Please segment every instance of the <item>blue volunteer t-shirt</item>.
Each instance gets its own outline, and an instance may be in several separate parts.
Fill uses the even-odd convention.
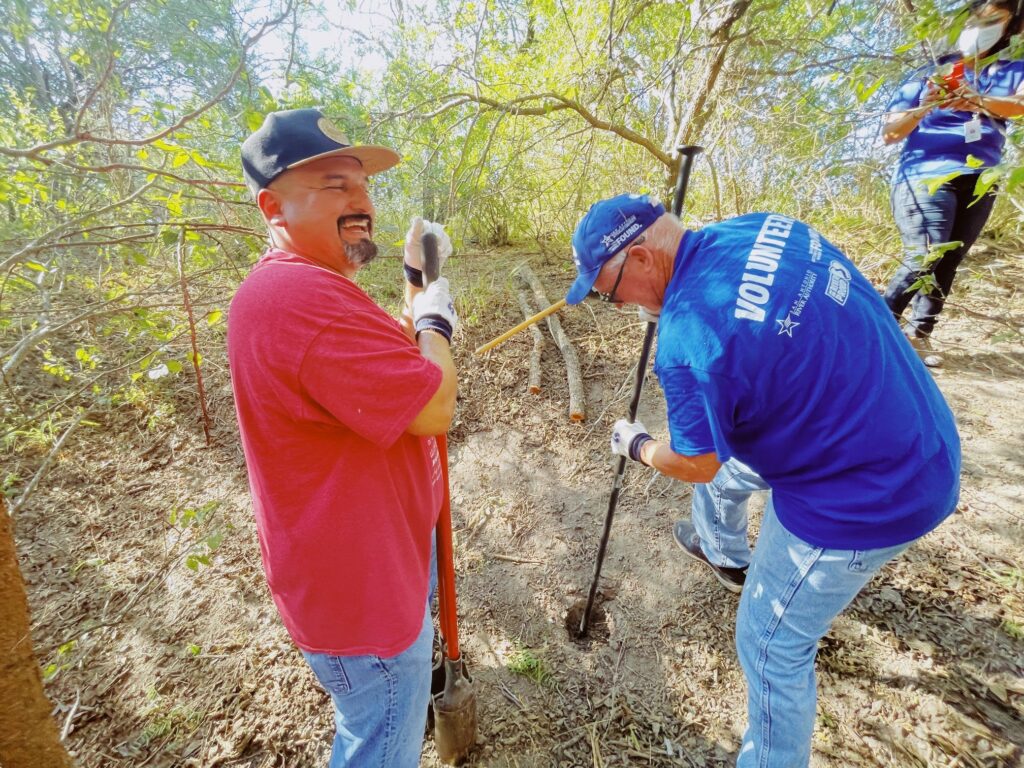
[[[978,174],[981,167],[992,167],[1000,162],[1007,129],[1007,121],[982,115],[980,119],[981,139],[970,143],[966,141],[965,126],[974,118],[974,113],[936,108],[928,114],[906,138],[894,175],[894,181],[936,177],[956,172]],[[977,91],[984,95],[1003,97],[1014,95],[1024,80],[1024,60],[998,60],[978,72],[965,68],[964,80]],[[902,112],[918,107],[926,88],[927,79],[935,72],[935,66],[930,64],[917,70],[901,85],[887,107],[887,112]],[[984,165],[972,168],[967,163],[968,154],[977,158]],[[948,57],[939,63],[955,61],[957,57]]]
[[[778,519],[792,533],[811,544],[828,548],[867,549],[905,543],[933,529],[955,508],[959,490],[960,444],[952,413],[927,370],[906,341],[881,297],[845,256],[809,226],[780,215],[759,213],[731,219],[683,236],[660,316],[655,371],[666,396],[672,450],[690,456],[715,452],[722,462],[734,456],[756,470],[771,486]]]

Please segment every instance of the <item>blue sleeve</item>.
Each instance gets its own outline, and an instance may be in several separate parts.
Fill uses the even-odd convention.
[[[921,70],[917,70],[901,84],[887,106],[886,112],[895,112],[906,111],[918,107],[924,86],[924,78]]]
[[[659,371],[658,378],[666,398],[671,449],[678,454],[686,456],[695,456],[715,452],[715,447],[712,435],[708,401],[702,388],[691,368],[684,366],[676,366]]]

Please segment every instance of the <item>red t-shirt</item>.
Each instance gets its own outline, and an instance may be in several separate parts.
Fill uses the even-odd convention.
[[[396,655],[411,645],[421,629],[427,596],[432,533],[443,497],[436,440],[412,435],[405,430],[441,385],[441,369],[423,356],[394,320],[349,279],[292,254],[273,250],[264,255],[240,287],[231,304],[228,323],[228,352],[236,406],[265,571],[273,598],[292,639],[304,650],[335,655]]]

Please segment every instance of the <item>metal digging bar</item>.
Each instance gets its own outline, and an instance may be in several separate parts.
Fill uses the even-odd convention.
[[[586,606],[581,618],[578,634],[579,639],[587,636],[610,533],[626,467],[626,457],[620,455],[609,500],[603,531],[598,550],[593,579],[591,583]],[[703,150],[700,146],[689,145],[677,148],[681,158],[677,182],[673,196],[672,211],[676,216],[681,216],[692,165],[695,156]],[[653,340],[657,326],[657,322],[648,322],[636,372],[633,396],[629,408],[629,422],[635,422]]]

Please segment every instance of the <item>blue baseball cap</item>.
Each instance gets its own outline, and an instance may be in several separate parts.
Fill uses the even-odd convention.
[[[366,174],[370,175],[389,169],[400,162],[401,156],[390,148],[373,145],[354,146],[345,134],[316,108],[307,108],[272,112],[267,114],[261,127],[244,141],[241,148],[243,174],[247,184],[254,195],[287,170],[327,157],[336,156],[347,156],[355,158],[361,163]]]
[[[577,226],[572,239],[573,259],[579,274],[566,295],[567,304],[578,304],[587,296],[604,265],[617,253],[634,241],[666,211],[661,203],[646,195],[624,194],[593,204]]]

